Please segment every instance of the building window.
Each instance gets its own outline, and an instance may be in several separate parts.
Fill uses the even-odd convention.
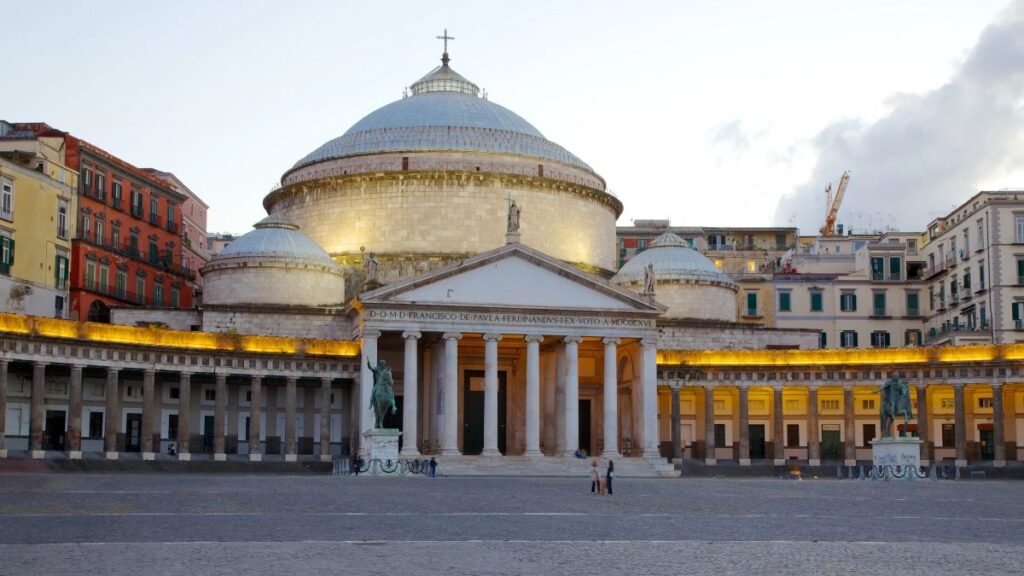
[[[2,178],[0,181],[0,218],[10,221],[13,221],[13,181],[8,178]]]
[[[127,273],[122,270],[118,270],[116,276],[116,296],[121,299],[126,299]]]
[[[172,232],[176,232],[175,217],[175,206],[168,203],[167,212],[167,229]]]
[[[131,214],[137,217],[141,217],[142,213],[142,197],[141,193],[134,189],[132,189],[131,194]]]
[[[890,335],[888,331],[873,331],[871,334],[871,346],[874,348],[886,348],[890,347]]]
[[[864,423],[862,429],[862,447],[868,447],[870,446],[869,442],[876,438],[876,425],[873,423]]]
[[[159,221],[158,204],[158,199],[154,197],[150,197],[150,223],[158,225]]]
[[[893,257],[889,259],[889,281],[897,281],[901,280],[902,268],[901,262],[901,258],[897,257]]]
[[[905,336],[904,340],[905,346],[917,346],[921,345],[921,341],[922,337],[921,330],[915,329],[905,330]]]
[[[99,245],[103,245],[104,239],[104,221],[97,216],[95,228],[95,242]]]
[[[906,295],[907,316],[916,316],[920,315],[919,302],[919,294],[916,292],[908,292]]]
[[[95,289],[96,266],[94,262],[90,261],[86,261],[85,279],[86,289],[93,290]]]
[[[717,423],[714,426],[714,435],[715,447],[720,447],[718,448],[726,447],[726,431],[725,424]]]
[[[216,401],[216,389],[204,389],[204,400],[210,402]]]
[[[57,225],[57,237],[63,239],[68,239],[68,202],[65,200],[59,200],[58,204]]]
[[[157,240],[152,238],[149,241],[149,260],[150,264],[157,265],[159,264],[159,252]]]
[[[93,180],[92,175],[93,175],[92,171],[88,168],[84,168],[82,172],[82,180],[84,191],[88,194],[92,186]]]
[[[15,243],[14,239],[7,236],[0,236],[0,273],[7,275],[10,275],[10,269],[14,261],[15,247]]]
[[[983,220],[979,219],[977,222],[977,236],[976,234],[977,241],[977,250],[981,250],[985,247],[984,240],[984,233]]]
[[[1024,216],[1015,216],[1015,239],[1016,243],[1024,243]]]
[[[840,400],[836,399],[821,399],[821,407],[822,411],[836,412],[840,410]]]
[[[852,292],[845,292],[840,295],[840,310],[844,312],[854,312],[857,308],[856,294]]]
[[[168,390],[168,397],[172,400],[176,400],[180,399],[180,387],[170,387]]]
[[[984,409],[991,409],[993,406],[993,401],[992,397],[979,397],[978,400],[978,407]]]
[[[172,286],[170,293],[171,299],[170,306],[176,308],[180,307],[180,302],[179,288]]]
[[[758,308],[758,296],[757,292],[746,292],[746,305],[745,316],[752,317],[760,316]]]
[[[908,255],[918,255],[918,247],[916,239],[910,239],[907,241],[908,251]]]
[[[105,174],[101,172],[96,173],[96,187],[95,194],[97,198],[101,201],[105,201],[105,195],[106,191],[105,182]]]
[[[791,312],[791,294],[788,292],[779,292],[779,312]]]
[[[154,306],[160,307],[163,306],[164,288],[162,282],[157,282],[154,287]]]
[[[886,292],[874,292],[872,296],[873,298],[873,308],[872,312],[873,316],[887,316],[886,305]]]
[[[840,333],[840,346],[843,348],[856,348],[858,345],[858,335],[856,331],[852,330],[845,330]]]
[[[955,446],[955,425],[951,423],[943,423],[941,429],[942,447],[950,447]]]
[[[111,245],[114,250],[120,250],[120,228],[115,221],[112,227]]]
[[[786,447],[791,448],[796,448],[800,446],[799,424],[787,424],[786,429]]]
[[[862,410],[875,410],[875,399],[863,399],[862,402]]]
[[[55,266],[55,285],[58,290],[66,290],[68,286],[69,270],[69,261],[67,257],[58,254],[56,257]]]
[[[108,266],[101,264],[99,268],[99,289],[105,294],[109,294],[109,270]]]
[[[112,184],[112,206],[116,209],[120,210],[121,206],[122,188],[122,184],[115,180]]]
[[[169,414],[168,417],[168,432],[167,439],[172,440],[177,438],[178,434],[179,417],[178,414]]]
[[[821,331],[819,334],[819,349],[827,349],[827,332]]]
[[[103,429],[104,414],[101,412],[96,412],[94,411],[89,413],[88,431],[89,429],[88,438],[102,438],[104,434]]]
[[[871,280],[876,281],[884,280],[884,259],[880,257],[873,257],[870,259],[871,265]]]
[[[145,302],[145,278],[141,276],[137,276],[136,281],[136,299],[137,303],[142,304]]]
[[[810,312],[821,312],[823,309],[823,295],[821,291],[811,291],[810,294]]]
[[[1011,317],[1014,323],[1014,328],[1018,330],[1024,329],[1024,312],[1024,302],[1013,302],[1011,305]]]

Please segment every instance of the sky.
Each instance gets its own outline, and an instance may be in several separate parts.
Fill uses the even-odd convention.
[[[980,189],[1024,188],[1024,0],[876,0],[676,1],[654,2],[590,1],[342,2],[288,1],[39,1],[6,4],[1,12],[0,53],[6,54],[0,85],[0,120],[45,122],[81,137],[138,166],[172,171],[210,205],[208,231],[244,232],[265,215],[261,201],[288,167],[374,110],[402,96],[402,90],[438,64],[443,29],[451,34],[451,67],[488,91],[489,99],[512,110],[592,166],[626,206],[619,225],[638,219],[669,218],[675,226],[799,226],[802,233],[815,233],[825,215],[825,187],[849,169],[852,176],[838,220],[849,228],[918,230]]]

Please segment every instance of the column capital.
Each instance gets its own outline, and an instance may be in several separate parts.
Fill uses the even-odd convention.
[[[808,385],[807,386],[807,390],[810,392],[816,392],[820,389],[818,384],[810,384]]]
[[[144,375],[148,377],[154,377],[156,373],[157,372],[155,368],[144,368],[143,371]]]
[[[362,333],[362,339],[374,339],[379,338],[382,334],[382,330],[372,329],[364,329]]]
[[[84,370],[85,366],[76,364],[73,364],[69,366],[72,373],[76,373],[76,372],[80,374]]]
[[[285,377],[287,385],[288,384],[296,384],[299,377],[293,375],[289,375]]]
[[[1001,389],[1004,383],[1005,382],[998,381],[994,381],[990,383],[993,390],[997,390]]]
[[[543,342],[544,338],[542,335],[529,334],[524,336],[524,340],[527,342],[536,342],[538,343]]]
[[[446,332],[442,334],[442,338],[446,340],[455,340],[457,341],[462,339],[462,334],[459,332]]]
[[[120,369],[116,367],[109,367],[109,365],[106,369],[108,378],[110,376],[116,376],[120,373]]]
[[[330,387],[333,381],[333,378],[329,376],[322,376],[318,379],[320,379],[321,383],[322,386],[326,387]]]
[[[502,340],[502,335],[499,333],[486,333],[482,335],[484,341],[493,341],[497,342]]]
[[[708,382],[703,384],[703,388],[707,391],[713,391],[715,387],[716,386],[712,383]]]
[[[606,345],[606,346],[611,345],[617,345],[621,342],[621,338],[615,337],[607,337],[602,339],[602,343]]]
[[[561,339],[567,344],[578,344],[582,341],[583,337],[581,336],[565,336]]]
[[[226,382],[226,381],[228,374],[224,372],[215,372],[214,374],[216,382],[218,383],[223,382],[221,381]]]
[[[186,378],[191,379],[192,376],[195,375],[195,372],[190,370],[179,370],[179,376],[182,380]]]
[[[44,368],[50,364],[48,362],[36,361],[32,361],[32,366],[37,367]]]
[[[774,392],[782,392],[784,388],[784,387],[781,383],[773,383],[771,386]]]
[[[402,334],[403,339],[409,340],[410,339],[417,340],[422,337],[422,333],[418,331],[404,331]]]
[[[645,348],[650,347],[657,347],[657,338],[644,338],[640,340],[641,346]]]

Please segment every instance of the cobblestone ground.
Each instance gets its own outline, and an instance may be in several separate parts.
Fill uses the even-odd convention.
[[[591,496],[587,479],[277,477],[153,475],[0,475],[0,574],[235,574],[713,574],[1024,574],[1024,482],[911,482],[657,479],[619,480],[614,497]]]

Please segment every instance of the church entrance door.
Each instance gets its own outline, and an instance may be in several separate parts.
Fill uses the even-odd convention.
[[[65,450],[65,436],[66,416],[64,410],[47,410],[45,414],[45,430],[43,448],[45,450]]]
[[[765,459],[765,426],[762,424],[750,424],[748,429],[749,445],[749,459]]]
[[[485,395],[484,372],[466,370],[464,374],[463,431],[463,448],[462,453],[468,455],[479,455],[483,449],[484,427],[484,407]],[[506,406],[507,396],[505,371],[498,371],[498,449],[502,454],[506,453]]]
[[[141,449],[142,415],[137,413],[127,413],[126,426],[125,451],[130,452],[139,452]]]
[[[578,427],[579,449],[583,450],[588,456],[595,453],[592,447],[591,434],[591,400],[587,399],[580,399],[579,402],[578,412],[579,416]]]

